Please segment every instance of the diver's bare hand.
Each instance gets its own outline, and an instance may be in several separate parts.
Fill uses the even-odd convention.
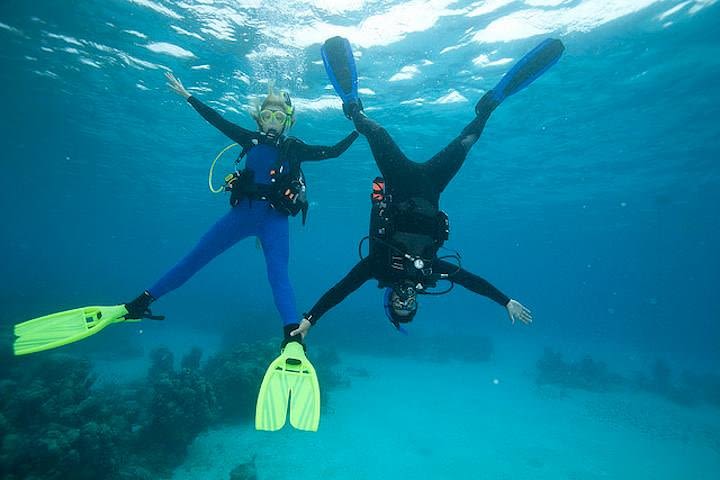
[[[290,332],[290,335],[293,336],[301,335],[301,339],[304,339],[312,325],[307,319],[303,318],[300,323],[298,328]]]
[[[532,312],[520,303],[515,300],[511,299],[506,306],[509,316],[513,325],[517,319],[521,321],[525,324],[529,324],[532,323]]]
[[[165,75],[168,81],[167,85],[174,91],[181,96],[187,100],[191,95],[185,88],[180,80],[176,77],[170,72],[166,72]]]

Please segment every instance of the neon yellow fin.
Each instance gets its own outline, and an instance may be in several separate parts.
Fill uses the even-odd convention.
[[[284,426],[290,404],[290,423],[295,429],[310,431],[317,431],[320,418],[320,391],[316,373],[314,368],[307,358],[302,345],[297,342],[289,342],[280,354],[270,365],[263,379],[257,401],[255,426],[257,430],[277,431]]]
[[[13,347],[14,355],[23,355],[60,347],[83,339],[98,332],[110,324],[125,321],[124,316],[128,314],[124,304],[115,306],[93,306],[65,311],[37,318],[15,325],[14,332],[16,338]]]

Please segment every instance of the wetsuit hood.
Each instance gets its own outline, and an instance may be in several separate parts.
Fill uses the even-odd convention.
[[[384,296],[384,308],[386,315],[391,323],[399,330],[401,330],[400,323],[410,323],[414,318],[417,312],[418,305],[416,297],[417,293],[412,285],[404,283],[392,287],[386,288]],[[397,307],[402,306],[402,308]]]

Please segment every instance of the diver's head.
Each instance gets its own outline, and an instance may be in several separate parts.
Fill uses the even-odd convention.
[[[272,137],[279,136],[286,132],[294,124],[295,118],[295,112],[289,94],[283,91],[277,91],[269,85],[268,94],[259,106],[258,105],[253,115],[259,127],[260,131]]]
[[[390,321],[396,328],[400,329],[400,323],[407,323],[412,321],[417,311],[418,306],[416,290],[412,283],[404,282],[394,284],[391,288],[386,289],[384,300],[385,311],[387,316]]]

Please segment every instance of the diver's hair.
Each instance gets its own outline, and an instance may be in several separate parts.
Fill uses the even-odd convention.
[[[261,109],[268,107],[266,106],[275,105],[280,106],[283,108],[287,107],[286,101],[282,91],[280,90],[275,90],[272,85],[268,85],[268,93],[260,106]]]
[[[275,89],[272,83],[268,83],[268,92],[266,96],[261,102],[256,98],[253,103],[255,107],[251,109],[251,114],[257,122],[259,118],[259,112],[269,106],[280,106],[285,112],[289,107],[288,103],[289,95],[285,92],[279,89]],[[294,109],[292,115],[294,118]]]

